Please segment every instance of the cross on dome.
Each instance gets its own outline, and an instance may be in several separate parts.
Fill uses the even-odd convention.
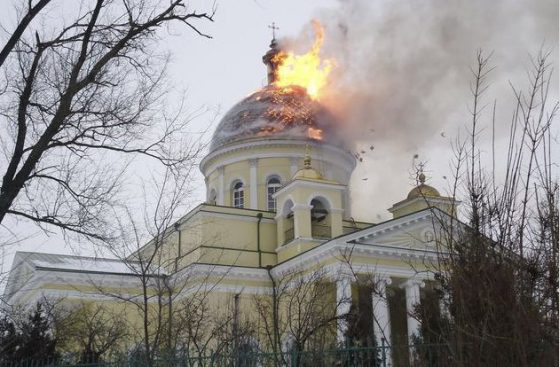
[[[276,38],[276,30],[279,30],[279,27],[276,26],[275,22],[271,22],[273,23],[270,25],[268,25],[268,29],[269,27],[272,31],[272,40],[273,42]]]

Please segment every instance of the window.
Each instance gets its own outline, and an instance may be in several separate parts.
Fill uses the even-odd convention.
[[[269,211],[276,211],[276,201],[273,197],[273,196],[281,187],[281,183],[279,178],[275,177],[272,177],[268,179],[267,186],[267,206]]]
[[[243,183],[239,181],[237,181],[233,186],[232,197],[232,201],[233,207],[238,208],[244,208],[244,190]]]

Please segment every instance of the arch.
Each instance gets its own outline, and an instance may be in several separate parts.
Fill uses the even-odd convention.
[[[334,207],[331,200],[326,196],[325,196],[321,193],[314,193],[309,196],[307,203],[308,205],[312,205],[312,201],[315,200],[322,202],[322,204],[326,206],[327,209],[330,209]]]
[[[316,222],[322,222],[328,217],[329,213],[329,208],[328,202],[324,200],[320,197],[317,197],[312,199],[310,204],[311,208],[311,221]]]
[[[284,245],[292,241],[295,237],[295,219],[293,211],[294,202],[291,198],[287,198],[284,202],[281,208],[280,219],[278,219],[282,221],[283,235],[283,243],[280,245]]]
[[[239,179],[232,181],[231,188],[231,206],[235,207],[236,208],[244,208],[245,200],[245,186],[243,182]]]
[[[293,215],[293,211],[292,209],[294,205],[294,203],[291,197],[288,197],[283,203],[282,208],[280,214],[282,217],[286,218]]]
[[[281,178],[280,176],[276,174],[271,174],[273,175],[268,176],[266,180],[266,189],[267,207],[268,211],[277,211],[277,206],[276,199],[272,196],[282,187]]]
[[[331,217],[330,212],[331,206],[329,201],[325,197],[321,196],[316,196],[310,200],[311,211],[310,215],[311,219],[311,237],[319,239],[327,239],[332,238]]]

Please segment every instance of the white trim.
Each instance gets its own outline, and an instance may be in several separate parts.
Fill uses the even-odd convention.
[[[331,189],[341,191],[345,189],[346,185],[334,182],[315,181],[301,180],[294,180],[290,182],[277,193],[282,192],[292,191],[297,186],[310,188],[325,189]]]

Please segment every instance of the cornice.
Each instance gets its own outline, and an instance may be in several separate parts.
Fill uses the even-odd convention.
[[[301,152],[295,150],[290,153],[283,152],[279,153],[270,152],[266,153],[260,152],[255,152],[251,154],[224,162],[216,162],[220,156],[226,155],[234,152],[249,151],[256,148],[295,147],[299,147],[309,145],[316,149],[331,152],[333,157],[342,161],[339,166],[350,173],[355,167],[356,163],[355,159],[351,153],[341,148],[324,143],[318,143],[310,141],[290,140],[279,140],[274,139],[270,140],[259,140],[244,142],[225,146],[210,153],[200,161],[200,169],[204,176],[209,176],[206,174],[221,166],[245,160],[267,158],[301,158]],[[324,159],[323,155],[320,156],[311,154],[313,159]]]

